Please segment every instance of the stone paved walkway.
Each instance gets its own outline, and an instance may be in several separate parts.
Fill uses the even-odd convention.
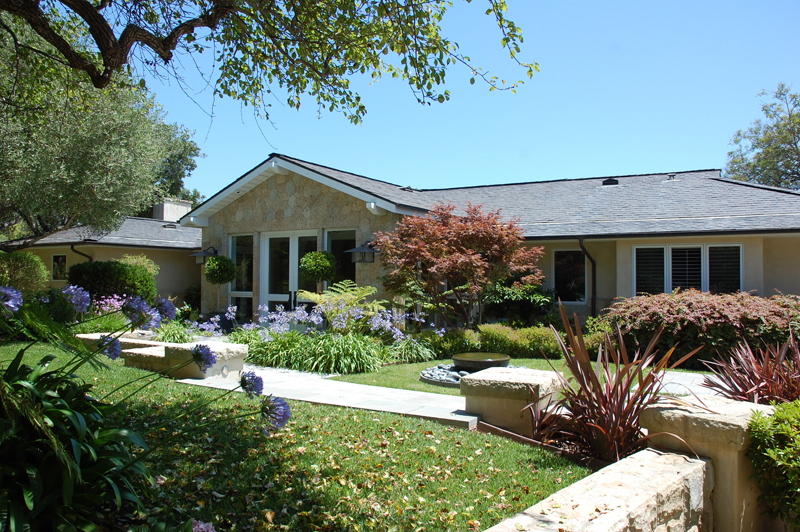
[[[480,418],[465,412],[465,397],[348,383],[332,380],[329,375],[315,374],[283,369],[263,367],[245,364],[245,371],[255,371],[264,380],[264,393],[290,399],[322,404],[388,412],[437,421],[444,424],[473,429]],[[710,395],[711,391],[699,385],[703,378],[702,374],[669,371],[665,379],[665,392],[679,395]],[[232,389],[238,386],[238,381],[214,377],[201,380],[187,379],[179,381],[184,383],[221,389]]]

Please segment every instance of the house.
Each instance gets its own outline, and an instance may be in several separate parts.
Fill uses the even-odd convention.
[[[51,277],[48,286],[60,288],[67,285],[67,268],[77,263],[89,261],[106,261],[120,258],[124,255],[145,255],[161,267],[155,281],[160,295],[177,298],[180,303],[188,287],[200,284],[201,266],[191,254],[200,251],[201,231],[195,228],[181,226],[177,220],[191,209],[191,203],[179,200],[166,200],[153,208],[153,218],[127,217],[119,229],[105,234],[98,234],[88,227],[76,227],[58,232],[41,239],[25,250],[39,256],[50,269]]]
[[[183,226],[203,229],[203,247],[212,246],[233,259],[241,271],[236,281],[222,288],[221,298],[249,313],[259,305],[292,305],[297,290],[304,287],[298,273],[298,259],[309,250],[331,250],[340,261],[340,277],[380,287],[380,262],[352,264],[346,251],[371,240],[376,231],[390,231],[403,216],[424,214],[438,202],[482,204],[485,209],[500,209],[504,219],[517,218],[527,243],[545,248],[539,265],[545,276],[544,287],[555,289],[562,300],[581,316],[596,314],[616,298],[690,287],[721,292],[755,291],[759,294],[800,293],[800,276],[796,266],[800,257],[800,193],[722,178],[719,170],[709,170],[421,190],[404,187],[273,153],[268,159],[239,178],[180,219]],[[204,310],[217,299],[216,287],[203,283]]]

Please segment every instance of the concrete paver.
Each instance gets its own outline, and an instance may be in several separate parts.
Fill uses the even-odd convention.
[[[437,421],[444,424],[474,429],[480,417],[465,412],[465,397],[364,385],[331,380],[328,375],[316,374],[276,368],[266,368],[245,363],[245,371],[255,371],[264,381],[264,394],[270,394],[292,400],[386,412]],[[677,395],[712,395],[712,391],[699,385],[705,375],[693,373],[669,371],[665,378],[665,392]],[[188,384],[231,390],[238,386],[238,380],[218,377],[203,379],[186,379],[179,381]]]

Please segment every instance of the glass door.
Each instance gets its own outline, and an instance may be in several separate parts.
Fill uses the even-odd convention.
[[[299,271],[299,261],[306,253],[317,250],[317,236],[316,231],[298,232],[262,233],[261,248],[261,277],[260,304],[267,305],[270,311],[281,305],[287,310],[291,310],[299,303],[297,295],[298,290],[316,291],[316,286],[314,282],[302,278]]]

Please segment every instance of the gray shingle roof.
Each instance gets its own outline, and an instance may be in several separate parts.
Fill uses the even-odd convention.
[[[78,227],[61,231],[37,241],[34,246],[81,244],[91,243],[98,245],[107,245],[158,248],[187,249],[200,249],[202,244],[202,235],[200,229],[180,226],[177,222],[172,222],[143,218],[131,217],[126,219],[118,230],[105,234],[98,234],[86,227]]]
[[[278,157],[285,160],[351,187],[381,198],[395,204],[421,210],[428,210],[432,207],[436,200],[418,190],[413,189],[351,173],[316,164],[279,154],[273,154],[269,157]]]
[[[468,202],[484,205],[485,209],[502,209],[501,214],[506,220],[516,216],[527,238],[560,238],[582,236],[613,236],[726,232],[756,232],[800,230],[800,193],[720,178],[718,169],[668,174],[654,174],[616,177],[617,185],[603,186],[604,178],[566,180],[452,189],[426,190],[426,194],[436,195],[438,199],[464,207]]]
[[[700,233],[740,233],[800,231],[800,193],[720,178],[720,170],[703,170],[684,172],[616,176],[617,185],[602,185],[608,177],[533,182],[444,189],[413,189],[274,153],[268,159],[281,159],[354,189],[394,204],[425,212],[439,202],[451,203],[463,208],[469,203],[493,210],[500,209],[503,219],[516,218],[528,239],[556,238],[637,236]]]

